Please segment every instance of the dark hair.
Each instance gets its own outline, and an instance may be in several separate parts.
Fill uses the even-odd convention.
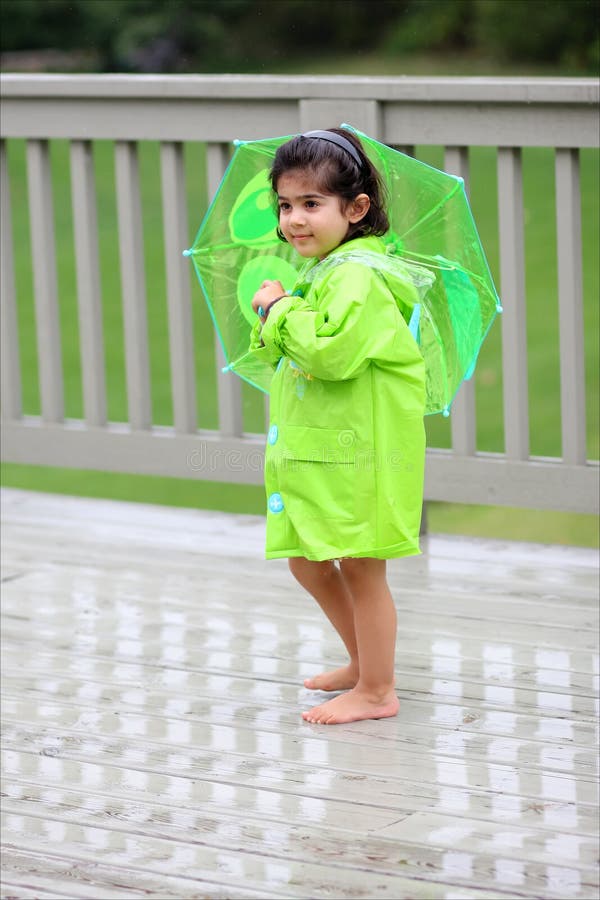
[[[279,178],[291,170],[308,171],[315,177],[320,189],[325,193],[341,197],[345,203],[349,203],[360,193],[366,193],[370,199],[370,207],[363,219],[356,223],[350,223],[348,231],[342,243],[357,237],[371,235],[381,236],[389,230],[389,220],[385,209],[386,191],[378,171],[367,156],[358,137],[351,130],[332,128],[326,130],[342,137],[351,143],[361,158],[361,167],[357,164],[350,152],[326,139],[301,135],[296,136],[278,148],[270,173],[271,186],[276,195]],[[281,240],[286,240],[278,227],[277,232]]]

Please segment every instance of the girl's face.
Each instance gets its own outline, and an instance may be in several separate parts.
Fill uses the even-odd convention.
[[[359,221],[368,211],[370,201],[366,194],[361,194],[353,201],[344,207],[342,199],[336,195],[326,194],[318,187],[314,176],[303,170],[293,170],[280,176],[277,185],[279,216],[279,226],[287,241],[304,257],[316,257],[322,259],[342,242],[347,235],[350,224]]]

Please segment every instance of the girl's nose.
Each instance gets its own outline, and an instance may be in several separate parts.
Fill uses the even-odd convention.
[[[290,222],[292,225],[303,224],[304,220],[304,213],[302,207],[292,209],[290,217]]]

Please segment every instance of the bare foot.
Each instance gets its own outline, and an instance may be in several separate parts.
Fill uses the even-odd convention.
[[[319,674],[313,678],[304,679],[304,686],[310,690],[333,691],[346,691],[356,686],[358,679],[358,674],[355,668],[351,664],[332,671]]]
[[[376,719],[395,716],[399,709],[399,700],[392,690],[382,697],[376,698],[354,688],[346,693],[332,699],[302,714],[303,719],[309,723],[330,725],[368,719]]]

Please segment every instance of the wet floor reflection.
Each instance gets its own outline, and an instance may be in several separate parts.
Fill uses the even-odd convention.
[[[416,560],[392,578],[399,611],[397,681],[402,710],[395,720],[356,723],[333,731],[304,725],[298,714],[315,696],[303,688],[302,679],[322,667],[340,664],[340,648],[318,612],[289,581],[284,566],[267,571],[260,560],[247,561],[242,575],[205,555],[172,562],[149,552],[138,569],[130,560],[106,553],[107,566],[81,561],[59,566],[48,537],[32,548],[24,542],[20,562],[30,553],[31,574],[6,585],[3,692],[5,829],[12,843],[106,861],[116,867],[156,868],[164,877],[216,878],[231,887],[294,896],[471,896],[470,890],[510,895],[584,897],[594,883],[598,656],[592,627],[593,580],[578,563],[570,577],[555,566],[536,568],[536,557],[499,563],[479,548]],[[248,585],[259,579],[265,589],[248,603]]]

